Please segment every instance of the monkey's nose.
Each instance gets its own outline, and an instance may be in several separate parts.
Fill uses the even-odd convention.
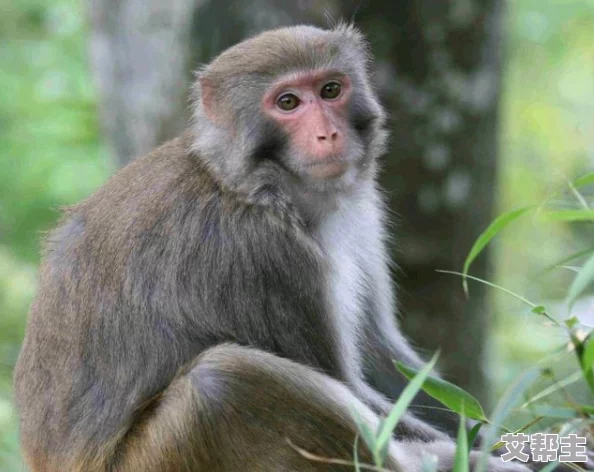
[[[338,138],[338,131],[334,131],[329,133],[318,134],[317,138],[319,142],[328,141],[333,142],[337,140]]]

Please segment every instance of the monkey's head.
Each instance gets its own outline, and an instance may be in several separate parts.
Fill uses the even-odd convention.
[[[209,163],[228,180],[237,181],[261,167],[275,166],[292,177],[318,188],[334,188],[352,184],[363,176],[373,176],[376,157],[382,152],[385,139],[383,111],[370,85],[369,72],[370,55],[366,42],[355,28],[343,25],[331,30],[300,26],[269,31],[249,39],[225,51],[200,72],[196,88],[197,105],[195,115],[197,149],[208,157]]]

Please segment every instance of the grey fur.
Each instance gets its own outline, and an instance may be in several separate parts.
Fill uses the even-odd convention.
[[[31,310],[25,339],[15,375],[15,391],[21,419],[21,436],[26,459],[33,471],[209,471],[344,470],[338,466],[307,460],[287,444],[284,435],[297,445],[323,456],[351,459],[356,427],[349,410],[353,408],[374,425],[390,403],[363,381],[362,360],[373,358],[362,350],[386,345],[389,355],[421,363],[393,324],[393,306],[384,239],[384,209],[375,183],[376,161],[385,144],[384,115],[369,83],[367,44],[352,27],[342,26],[330,32],[303,26],[264,33],[224,52],[199,74],[215,95],[215,121],[207,118],[197,86],[193,129],[123,169],[91,197],[67,211],[60,226],[49,236],[37,296]],[[280,131],[257,112],[261,95],[277,75],[319,67],[338,68],[351,76],[354,91],[350,106],[349,173],[333,181],[312,181],[300,166],[299,153]],[[445,464],[451,464],[453,446],[446,436],[410,416],[402,422],[398,434],[409,439],[447,442],[451,447],[431,447]],[[418,471],[424,443],[391,442],[387,466]],[[340,243],[360,277],[351,280],[342,268]],[[490,470],[517,470],[493,459]],[[370,461],[370,454],[361,447],[361,459]],[[364,332],[375,340],[366,346]]]

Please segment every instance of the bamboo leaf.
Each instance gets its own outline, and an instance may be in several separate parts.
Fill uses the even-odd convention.
[[[497,289],[512,296],[521,301],[527,305],[531,307],[531,309],[537,308],[540,306],[517,294],[510,290],[498,285],[480,278],[468,275],[467,274],[466,278],[483,283],[484,284]],[[553,318],[545,311],[540,313],[538,313],[545,317],[555,325],[559,325],[559,322]],[[464,274],[455,271],[443,270],[437,270],[437,272],[442,273],[455,275],[464,276]]]
[[[355,437],[355,439],[353,449],[353,459],[355,470],[355,472],[361,472],[361,471],[358,454],[358,443],[359,437],[358,433]]]
[[[458,428],[457,444],[453,472],[469,472],[469,457],[468,438],[467,431],[465,426],[466,420],[465,416],[462,414],[460,417],[459,430]]]
[[[570,419],[574,419],[580,416],[579,412],[575,409],[570,407],[559,407],[548,405],[535,405],[530,407],[530,411],[538,416],[542,416],[550,418],[556,418],[569,420]]]
[[[584,350],[581,361],[582,361],[582,368],[586,371],[594,369],[594,332],[591,332],[583,343],[584,347]]]
[[[481,421],[487,421],[484,411],[477,399],[467,392],[455,385],[442,379],[428,376],[421,388],[428,394],[439,401],[453,411],[459,414],[464,414],[469,418]],[[418,374],[417,370],[401,362],[397,362],[396,366],[401,373],[410,380]]]
[[[571,284],[568,290],[568,294],[566,300],[567,305],[571,308],[579,296],[582,295],[590,283],[594,281],[594,255],[587,260],[578,273]]]
[[[375,436],[369,425],[363,420],[358,411],[354,410],[353,409],[352,414],[359,431],[359,435],[361,436],[369,451],[373,453],[376,447],[376,443]]]
[[[483,425],[484,424],[480,422],[475,425],[472,428],[468,434],[468,446],[471,450],[473,446],[477,436],[481,429]]]
[[[529,370],[518,379],[506,392],[502,398],[498,403],[492,415],[492,421],[488,426],[483,437],[483,444],[481,448],[482,453],[475,468],[475,472],[484,472],[486,469],[490,451],[490,444],[494,443],[500,426],[526,391],[540,375],[540,371],[535,368]]]
[[[435,365],[438,357],[438,353],[436,353],[428,364],[426,364],[405,388],[394,405],[392,409],[386,418],[376,439],[375,450],[375,454],[379,454],[380,451],[384,449],[387,442],[391,440],[393,431],[400,419],[407,409]],[[375,464],[380,466],[384,464]]]
[[[594,172],[591,172],[574,180],[573,185],[575,187],[587,186],[588,185],[594,184]]]
[[[510,211],[502,214],[497,217],[477,239],[471,249],[465,261],[463,268],[463,287],[466,294],[468,294],[468,287],[466,279],[470,266],[472,263],[490,241],[502,230],[509,224],[521,216],[529,210],[533,208],[533,206],[526,207]]]
[[[548,211],[541,214],[541,218],[545,221],[553,222],[558,221],[570,222],[589,221],[594,221],[594,210],[588,210],[582,209],[580,210],[564,210]]]
[[[549,265],[540,272],[538,276],[542,276],[560,267],[566,266],[568,263],[594,253],[594,246],[587,249],[573,254],[572,254],[561,260]]]

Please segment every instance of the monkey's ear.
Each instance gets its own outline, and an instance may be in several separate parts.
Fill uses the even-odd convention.
[[[215,94],[214,88],[211,82],[208,78],[200,77],[199,80],[201,103],[202,101],[202,106],[208,118],[216,124],[220,120],[216,111]]]

